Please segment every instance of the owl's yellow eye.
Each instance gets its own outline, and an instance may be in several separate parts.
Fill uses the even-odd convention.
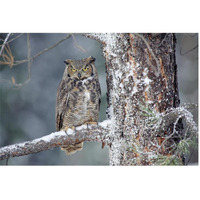
[[[71,68],[72,72],[76,72],[77,70],[73,68]]]
[[[86,71],[87,71],[89,67],[87,66],[86,66],[81,70]]]

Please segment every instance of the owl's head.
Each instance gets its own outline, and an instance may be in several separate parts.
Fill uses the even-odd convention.
[[[66,63],[66,68],[64,74],[65,79],[67,77],[65,76],[70,77],[79,80],[83,80],[92,76],[95,74],[96,74],[96,69],[94,64],[95,58],[94,59],[91,55],[90,57],[84,59],[78,60],[73,60],[69,59],[64,61],[65,65]]]

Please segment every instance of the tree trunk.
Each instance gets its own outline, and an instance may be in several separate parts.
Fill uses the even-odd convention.
[[[88,37],[96,39],[102,43],[103,47],[103,51],[106,62],[107,80],[108,116],[112,121],[113,127],[108,138],[113,138],[109,151],[111,165],[150,165],[154,164],[161,158],[170,157],[173,153],[173,147],[175,146],[177,137],[181,136],[181,121],[175,124],[170,125],[162,131],[158,126],[160,113],[166,112],[168,109],[179,106],[179,102],[177,79],[177,68],[175,58],[175,44],[176,40],[174,34],[114,34],[89,34]],[[173,134],[173,137],[167,137]]]

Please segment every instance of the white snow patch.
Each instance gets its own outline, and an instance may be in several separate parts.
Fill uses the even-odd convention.
[[[107,46],[106,45],[107,50],[111,49],[111,48],[115,47],[116,43],[116,38],[118,34],[116,33],[91,33],[93,34],[88,34],[92,36],[93,36],[98,39],[105,43]]]
[[[134,93],[138,92],[137,86],[136,88],[134,85],[132,92],[132,94],[136,94]]]
[[[36,142],[34,143],[41,141],[42,140],[48,142],[58,136],[65,136],[66,135],[65,131],[59,131],[61,132],[56,132],[49,134],[51,135],[44,136],[40,138],[33,140],[33,142]]]
[[[139,63],[136,63],[135,68],[137,68],[141,65]]]
[[[147,75],[149,70],[147,69],[149,68],[145,68],[143,72],[143,76],[146,76]]]
[[[87,127],[87,125],[83,125],[76,127],[76,130],[80,131],[80,130],[88,128]]]
[[[123,84],[121,82],[119,85],[120,88],[123,88]]]
[[[139,83],[141,83],[141,80],[138,79],[134,79],[137,86]]]
[[[149,83],[153,81],[147,77],[146,76],[143,80],[146,85],[147,85],[151,84]]]
[[[122,77],[122,70],[120,69],[121,70],[116,70],[115,73],[115,77],[121,79]]]
[[[118,79],[117,81],[116,78],[113,72],[113,84],[114,88],[117,88]]]
[[[71,135],[75,133],[73,129],[69,128],[68,127],[67,134],[67,135]]]
[[[154,101],[150,100],[145,101],[150,104],[150,103],[154,103]]]
[[[104,128],[106,128],[113,123],[112,122],[109,118],[108,120],[104,120],[103,122],[99,123],[100,126]]]
[[[111,103],[110,105],[107,109],[107,112],[109,116],[113,117],[114,113],[113,112],[113,107]]]
[[[134,82],[134,86],[132,91],[131,94],[132,95],[138,92],[138,88],[137,87],[140,83],[141,85],[141,79],[136,79],[138,78],[134,77],[134,70],[135,68],[136,69],[141,65],[138,63],[134,64],[136,65],[132,64],[134,63],[131,61],[129,64],[128,62],[126,66],[126,70],[127,74],[126,72],[126,77],[125,81],[129,81],[128,77],[129,78],[131,75],[132,77]],[[134,69],[133,68],[133,65],[134,65],[134,68]]]
[[[117,54],[113,53],[109,54],[113,56],[113,57],[117,57]]]
[[[147,69],[149,68],[145,68],[143,74],[144,77],[146,77],[142,79],[145,84],[148,85],[153,81],[147,77],[149,76],[147,76],[149,70]]]

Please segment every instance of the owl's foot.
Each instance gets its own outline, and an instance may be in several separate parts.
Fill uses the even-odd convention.
[[[61,146],[61,150],[65,151],[66,154],[69,155],[73,154],[78,151],[81,151],[83,147],[83,142],[79,143],[70,145],[63,145]],[[66,127],[63,129],[62,130],[64,131],[68,134],[72,134],[74,132],[75,128],[74,126],[70,127]]]

